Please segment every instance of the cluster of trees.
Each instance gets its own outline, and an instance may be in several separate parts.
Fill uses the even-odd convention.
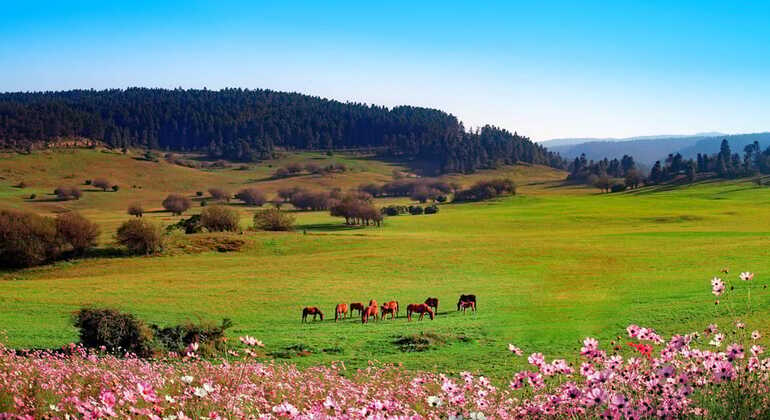
[[[427,214],[434,214],[439,212],[439,207],[435,204],[431,204],[431,205],[424,207],[417,205],[402,206],[400,205],[391,205],[381,208],[380,211],[383,215],[390,216],[396,216],[408,214],[414,215]]]
[[[615,158],[611,160],[605,159],[597,161],[587,160],[585,154],[581,154],[581,156],[576,158],[568,167],[569,174],[568,180],[587,181],[592,177],[624,178],[629,172],[637,170],[637,166],[632,156],[625,155],[620,159]]]
[[[448,195],[456,192],[460,188],[459,184],[452,182],[447,182],[440,180],[410,179],[397,179],[381,185],[371,183],[360,185],[358,190],[376,197],[409,197],[414,200],[424,203],[430,200],[441,202],[447,201]]]
[[[507,178],[494,179],[479,181],[474,184],[470,187],[466,189],[457,191],[454,197],[454,201],[458,202],[469,201],[480,201],[492,199],[500,196],[516,194],[516,186],[514,182]]]
[[[732,178],[757,175],[758,174],[770,174],[770,146],[763,151],[757,141],[744,147],[743,156],[738,153],[733,153],[728,141],[724,139],[721,143],[719,152],[712,155],[698,154],[696,159],[684,159],[681,154],[670,154],[663,162],[657,161],[652,168],[647,182],[654,183],[660,183],[680,177],[685,177],[691,182],[697,178],[699,173],[706,173],[722,178]]]
[[[546,165],[562,168],[566,163],[556,154],[520,135],[489,125],[470,133],[454,116],[435,109],[406,106],[392,108],[356,103],[344,103],[301,94],[249,89],[200,90],[131,88],[98,91],[80,90],[58,92],[0,93],[0,147],[28,149],[35,142],[77,137],[99,140],[114,148],[136,147],[205,152],[211,157],[242,161],[254,161],[271,157],[277,147],[288,149],[372,149],[388,155],[433,162],[440,172],[471,172],[477,169],[521,162]]]
[[[32,213],[13,210],[0,210],[0,267],[11,268],[30,267],[50,262],[67,255],[80,256],[96,245],[100,231],[98,226],[79,214],[74,212],[63,213],[54,218],[42,216]]]
[[[54,195],[56,195],[57,199],[66,201],[69,200],[77,200],[81,198],[83,194],[79,188],[75,186],[58,186],[54,191]]]
[[[286,166],[278,168],[273,175],[274,178],[283,178],[303,173],[303,171],[310,174],[345,173],[348,169],[344,163],[331,163],[323,167],[314,162],[310,162],[303,165],[302,163],[294,162],[286,165]]]
[[[364,193],[350,193],[339,199],[335,199],[330,205],[330,214],[335,217],[343,217],[347,225],[373,225],[380,226],[383,219],[383,215],[373,204],[371,195]]]

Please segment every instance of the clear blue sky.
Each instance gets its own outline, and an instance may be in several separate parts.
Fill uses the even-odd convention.
[[[28,91],[139,86],[200,88],[245,87],[296,91],[330,98],[388,105],[408,104],[440,108],[457,116],[469,126],[493,123],[540,140],[554,137],[609,136],[692,133],[704,131],[749,132],[770,130],[770,2],[730,1],[539,2],[365,1],[262,2],[256,1],[0,1],[0,91]]]

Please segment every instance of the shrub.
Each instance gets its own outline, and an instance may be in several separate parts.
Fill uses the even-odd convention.
[[[201,197],[204,195],[203,191],[197,191],[196,194],[196,196]]]
[[[435,214],[439,212],[439,208],[437,205],[433,204],[434,205],[427,206],[425,207],[424,212],[426,214]]]
[[[116,236],[117,242],[122,245],[127,247],[131,253],[148,255],[161,252],[163,247],[163,233],[160,226],[144,219],[136,218],[125,222],[118,228]]]
[[[368,184],[364,184],[359,186],[358,189],[360,191],[366,192],[374,197],[381,196],[383,192],[382,187],[376,184],[372,183]]]
[[[292,174],[296,174],[302,172],[303,168],[302,164],[295,162],[293,162],[288,164],[285,168],[288,172]]]
[[[107,179],[101,178],[97,178],[92,181],[92,185],[97,188],[99,188],[105,191],[110,188],[111,184],[110,183]]]
[[[127,210],[127,214],[137,217],[142,217],[144,212],[143,208],[140,203],[133,203],[131,204],[130,204]]]
[[[88,249],[95,246],[100,232],[98,225],[97,225],[76,212],[68,212],[58,215],[56,220],[57,234],[62,243],[70,246],[76,255],[81,255]]]
[[[424,211],[423,207],[419,206],[411,205],[408,209],[410,214],[415,215],[419,215],[423,214]]]
[[[152,353],[152,343],[153,339],[152,332],[143,322],[131,314],[120,312],[114,309],[102,308],[82,308],[73,315],[73,325],[79,329],[79,335],[80,341],[85,347],[96,348],[104,347],[107,351],[119,354],[127,352],[133,353],[140,357],[149,357]]]
[[[389,216],[396,216],[406,214],[408,213],[408,206],[392,205],[388,206],[384,207],[380,210],[382,214]]]
[[[231,194],[222,188],[214,187],[213,188],[209,188],[208,191],[211,197],[215,200],[224,200],[229,201],[231,197]]]
[[[59,186],[54,190],[54,194],[56,195],[58,199],[63,200],[77,200],[82,197],[82,193],[80,189],[76,187],[72,186]]]
[[[207,205],[207,200],[201,200],[200,202],[200,206],[202,207],[206,207]]]
[[[176,215],[180,215],[190,208],[191,203],[189,199],[179,194],[171,194],[166,197],[162,203],[163,206],[166,210],[171,212]]]
[[[623,184],[615,183],[617,184],[613,184],[611,188],[611,192],[615,193],[617,192],[621,192],[626,190],[626,186]]]
[[[199,233],[203,231],[203,226],[201,222],[201,214],[195,214],[186,219],[182,219],[175,224],[167,226],[166,231],[172,231],[175,229],[179,229],[183,231],[187,234]]]
[[[254,228],[258,230],[271,231],[289,231],[293,230],[295,220],[293,216],[287,213],[283,212],[276,208],[272,208],[266,210],[260,211],[255,214],[253,219],[254,223]]]
[[[291,174],[290,173],[286,168],[280,167],[282,168],[279,168],[275,171],[274,176],[276,178],[282,178],[287,177]]]
[[[44,217],[31,213],[12,210],[0,210],[0,266],[11,268],[29,267],[45,263],[59,256],[60,252],[56,223],[52,218]]]
[[[316,211],[328,209],[329,205],[330,194],[325,192],[314,192],[302,190],[298,190],[293,193],[291,197],[290,202],[293,206],[299,209]]]
[[[313,174],[317,174],[322,172],[322,168],[317,164],[312,162],[305,164],[304,169],[309,173]]]
[[[239,220],[240,218],[238,212],[230,208],[220,205],[206,207],[201,213],[201,225],[209,231],[214,232],[218,232],[227,231],[234,232],[239,229]]]
[[[37,197],[37,195],[33,193],[34,194],[30,194],[29,199],[31,200],[35,200]]]
[[[286,202],[289,202],[295,193],[299,192],[303,190],[297,187],[285,187],[287,188],[282,188],[277,191],[277,196]]]
[[[440,191],[430,188],[424,185],[417,185],[410,194],[410,198],[421,203],[425,203],[430,199],[432,199],[439,195],[440,195]]]
[[[262,206],[267,200],[266,196],[257,188],[250,187],[241,190],[237,193],[235,197],[239,199],[249,206]]]
[[[115,192],[119,191],[119,185],[114,185],[110,188]]]
[[[90,179],[88,179],[84,181],[84,185],[90,186],[92,184],[92,180]]]
[[[17,188],[22,189],[27,188],[28,186],[26,182],[22,181],[16,185]]]
[[[440,203],[445,203],[447,200],[447,196],[443,195],[440,195],[436,196],[435,200]]]
[[[198,345],[197,353],[206,356],[213,356],[225,350],[225,331],[233,325],[230,319],[225,318],[219,325],[210,322],[190,323],[162,328],[152,324],[151,328],[157,342],[165,348],[165,350],[180,353],[184,353],[191,345],[196,344]]]

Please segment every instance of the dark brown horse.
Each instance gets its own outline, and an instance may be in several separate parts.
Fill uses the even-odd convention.
[[[352,313],[354,310],[358,311],[360,316],[362,314],[365,308],[362,302],[355,302],[351,303],[349,308],[351,317],[352,317]]]
[[[432,309],[428,305],[423,303],[424,304],[409,304],[407,307],[407,317],[408,321],[412,321],[411,320],[412,313],[419,313],[420,315],[419,320],[421,321],[426,313],[428,313],[431,320],[435,319],[434,318],[434,313]]]
[[[322,312],[319,308],[315,307],[306,307],[303,309],[302,316],[302,322],[307,322],[307,319],[308,315],[313,315],[313,320],[315,321],[317,316],[320,316],[320,320],[323,321],[324,317],[323,313]]]
[[[457,311],[459,311],[463,302],[473,302],[473,306],[474,312],[477,308],[477,304],[476,297],[473,293],[468,295],[462,294],[462,296],[461,294],[457,303]]]
[[[437,313],[439,301],[438,298],[432,297],[430,297],[426,299],[424,303],[430,307],[434,309],[432,310]]]
[[[475,302],[471,301],[464,301],[460,303],[460,308],[462,309],[463,313],[465,313],[467,308],[471,308],[474,313],[476,310],[475,306]]]
[[[337,322],[338,318],[342,318],[343,321],[348,313],[348,305],[344,303],[341,303],[336,305],[335,312],[335,322]]]
[[[381,306],[381,311],[380,320],[384,320],[386,314],[391,314],[391,319],[393,319],[397,316],[398,312],[398,304],[396,301],[392,301],[386,303]]]
[[[373,317],[375,321],[377,320],[378,310],[378,309],[377,305],[371,305],[365,309],[362,314],[362,322],[363,324],[368,323],[370,317]]]

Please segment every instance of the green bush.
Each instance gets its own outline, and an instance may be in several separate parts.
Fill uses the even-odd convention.
[[[414,205],[408,207],[408,209],[410,214],[415,215],[420,215],[424,213],[423,207]]]
[[[254,228],[258,230],[273,231],[291,231],[294,227],[294,217],[287,213],[283,212],[276,208],[272,208],[266,210],[260,211],[255,214],[253,219],[254,223]]]
[[[131,314],[123,313],[113,309],[101,308],[82,308],[74,314],[73,319],[74,326],[79,329],[80,342],[86,347],[95,348],[104,347],[107,351],[119,354],[130,352],[140,357],[148,357],[152,355],[153,343],[152,331],[140,320]]]
[[[238,231],[240,218],[238,212],[230,208],[219,205],[206,207],[201,213],[200,224],[210,232],[219,232],[226,231],[233,232]]]
[[[225,350],[224,345],[225,331],[233,325],[231,319],[223,319],[219,325],[205,321],[198,323],[189,323],[168,327],[162,328],[156,325],[151,326],[157,344],[163,347],[165,350],[179,353],[183,353],[192,343],[197,343],[199,346],[197,353],[207,356],[212,356]]]
[[[439,208],[438,206],[434,204],[435,205],[430,205],[425,207],[424,212],[426,214],[435,214],[439,212]]]
[[[116,236],[117,242],[122,245],[127,247],[131,253],[148,255],[161,252],[163,248],[163,232],[160,226],[142,218],[134,218],[123,223],[118,229]]]
[[[184,231],[184,233],[189,234],[199,233],[203,231],[203,226],[201,222],[201,214],[195,214],[186,219],[182,219],[178,222],[176,224],[170,225],[166,228],[168,232],[177,229]]]
[[[626,190],[626,186],[623,184],[613,184],[611,188],[611,192],[615,193],[617,192],[621,192]]]

